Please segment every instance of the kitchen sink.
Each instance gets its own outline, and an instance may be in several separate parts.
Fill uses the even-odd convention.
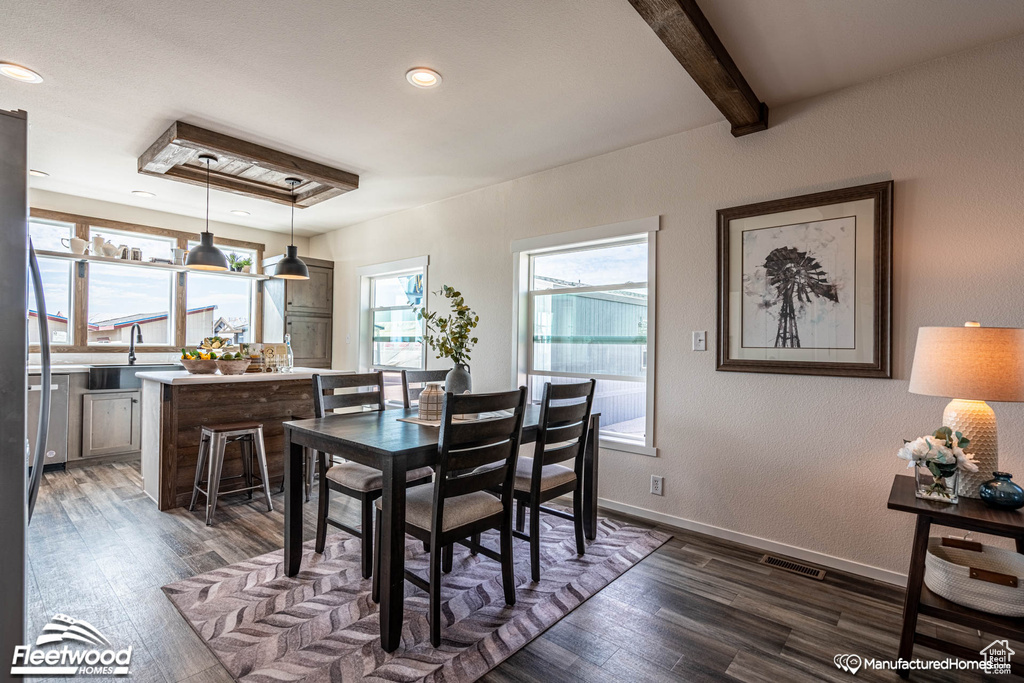
[[[89,365],[89,371],[88,390],[136,389],[141,387],[141,380],[136,377],[136,372],[156,372],[181,370],[181,365],[176,363],[152,364],[138,363],[134,365],[118,364]]]

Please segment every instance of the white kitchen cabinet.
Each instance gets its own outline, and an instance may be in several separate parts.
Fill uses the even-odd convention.
[[[82,453],[83,458],[138,452],[141,450],[141,404],[139,391],[88,393],[83,396]]]

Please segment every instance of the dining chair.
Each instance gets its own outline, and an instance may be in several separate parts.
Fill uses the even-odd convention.
[[[424,387],[422,386],[409,386],[412,385],[424,385],[428,382],[444,381],[449,371],[445,369],[439,370],[402,370],[401,375],[404,406],[407,409],[412,407],[418,403],[418,398]]]
[[[584,452],[588,435],[596,380],[590,380],[582,383],[562,384],[545,383],[533,457],[522,457],[518,459],[514,488],[514,497],[517,503],[515,536],[528,541],[530,546],[531,577],[534,582],[540,581],[540,512],[571,520],[574,526],[577,555],[585,554],[582,507],[583,493],[582,489]],[[573,514],[541,505],[570,492],[573,498]],[[530,529],[529,534],[524,533],[525,513],[529,509]],[[560,464],[572,460],[571,468]]]
[[[510,606],[515,604],[515,581],[512,548],[512,493],[526,401],[526,387],[520,387],[517,391],[483,394],[445,394],[438,450],[437,474],[433,483],[409,488],[406,492],[406,532],[429,546],[429,577],[425,580],[407,569],[404,578],[429,594],[430,641],[434,647],[440,647],[441,621],[441,596],[440,592],[442,549],[457,543],[500,563],[505,601]],[[380,577],[381,500],[375,502],[377,510],[377,548],[372,593],[373,601],[379,601]],[[495,551],[479,544],[479,533],[495,527],[500,532],[499,551]],[[471,421],[454,420],[454,415],[499,413]],[[501,491],[498,498],[488,492],[493,489]]]
[[[334,462],[334,455],[344,457],[344,453],[329,454],[317,451],[316,455],[319,478],[319,499],[315,548],[318,554],[325,550],[327,525],[339,528],[361,539],[361,567],[363,579],[370,578],[373,561],[373,502],[382,495],[383,478],[380,470],[353,462]],[[336,410],[358,408],[373,410],[385,410],[382,373],[378,371],[364,374],[313,375],[314,403],[315,417],[322,418]],[[329,516],[331,491],[336,491],[360,501],[361,522],[359,530]],[[428,484],[434,472],[428,467],[413,469],[407,475],[408,486]],[[350,393],[335,394],[339,390],[356,390]]]

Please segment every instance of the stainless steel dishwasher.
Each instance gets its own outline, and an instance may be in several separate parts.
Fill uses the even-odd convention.
[[[69,376],[53,374],[48,389],[51,393],[51,403],[49,425],[44,463],[44,471],[48,469],[63,469],[67,461],[68,445]],[[27,423],[33,426],[38,420],[41,396],[40,375],[29,376]],[[30,452],[34,449],[36,436],[34,428],[29,430]]]

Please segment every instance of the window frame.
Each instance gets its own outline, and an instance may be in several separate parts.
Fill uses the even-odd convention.
[[[426,370],[427,358],[427,345],[424,338],[419,367],[382,366],[373,364],[373,312],[396,310],[416,310],[415,306],[392,306],[374,307],[373,281],[377,279],[398,276],[422,271],[424,295],[422,307],[426,308],[429,295],[428,273],[429,269],[429,256],[423,256],[361,267],[357,269],[360,297],[359,305],[360,317],[358,345],[359,368],[370,371],[376,370],[398,372],[402,370]],[[425,336],[425,323],[421,320],[421,334]]]
[[[613,381],[645,382],[646,399],[644,443],[624,439],[612,432],[601,431],[601,448],[652,456],[658,455],[654,435],[655,426],[656,276],[656,240],[660,225],[660,216],[634,220],[513,241],[511,245],[515,288],[514,306],[513,385],[529,385],[531,378],[550,376]],[[563,373],[533,370],[533,354],[534,303],[538,293],[547,296],[595,291],[637,289],[647,287],[647,346],[643,380],[631,377],[596,374]],[[605,246],[640,242],[644,238],[647,243],[647,283],[628,283],[547,290],[533,290],[533,256],[575,252]]]
[[[69,329],[69,343],[64,345],[50,344],[52,353],[126,353],[126,345],[88,344],[88,282],[90,261],[73,261],[71,295],[71,325]],[[198,241],[200,234],[196,233],[37,208],[32,207],[29,217],[74,224],[73,237],[90,240],[90,228],[94,228],[129,233],[175,239],[177,248],[188,249],[188,241]],[[171,312],[174,320],[169,321],[173,328],[173,344],[140,344],[138,350],[142,352],[171,353],[185,347],[186,317],[186,273],[178,272],[172,279]],[[261,243],[215,237],[213,242],[221,247],[246,249],[256,252],[255,273],[261,273],[265,245]],[[255,301],[253,322],[254,330],[253,338],[258,342],[262,340],[263,312],[262,282],[256,280],[253,295]],[[137,264],[126,262],[124,264],[110,263],[116,267],[138,268]],[[39,353],[40,345],[35,343],[29,347],[29,353]]]

